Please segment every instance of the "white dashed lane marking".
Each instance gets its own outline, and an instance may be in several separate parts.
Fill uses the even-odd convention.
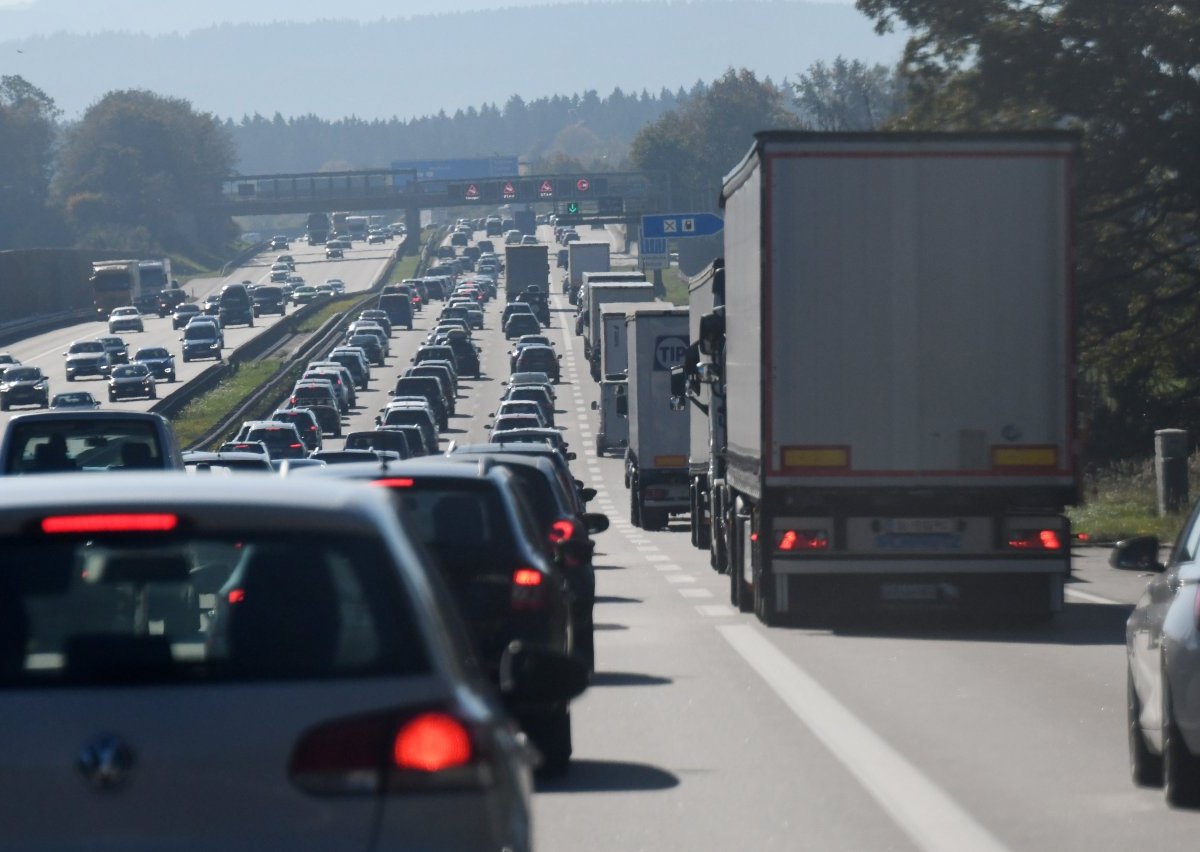
[[[695,607],[699,614],[708,617],[720,617],[735,616],[739,613],[730,606],[721,604],[715,605],[699,605]],[[679,590],[682,592],[687,590]]]
[[[686,598],[708,598],[713,597],[712,592],[707,589],[699,588],[678,589],[681,595]]]

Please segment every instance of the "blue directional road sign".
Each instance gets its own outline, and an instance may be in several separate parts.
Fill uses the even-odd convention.
[[[711,213],[684,213],[680,214],[658,214],[642,216],[642,236],[654,238],[683,238],[715,235],[723,229],[723,218]]]

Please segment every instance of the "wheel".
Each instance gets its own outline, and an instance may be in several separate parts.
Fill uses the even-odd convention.
[[[1131,777],[1134,784],[1141,787],[1161,787],[1163,783],[1163,763],[1162,756],[1153,754],[1148,749],[1139,721],[1142,707],[1133,682],[1132,672],[1127,667],[1127,726]]]
[[[410,321],[407,325],[407,330],[412,331],[413,329],[413,323]]]
[[[190,360],[189,356],[184,355],[183,357],[182,355],[182,361],[187,364]]]
[[[543,756],[542,762],[537,773],[544,777],[556,777],[565,774],[568,768],[572,749],[571,722],[568,706],[548,713],[541,714],[525,723],[525,729]]]
[[[10,407],[9,403],[5,400],[0,402],[0,411],[9,411]]]
[[[66,379],[69,382],[73,382],[75,378],[73,374],[67,374]]]
[[[752,554],[752,568],[753,584],[751,592],[753,610],[757,618],[764,624],[768,626],[773,626],[779,623],[779,616],[772,604],[775,579],[763,568],[761,557],[754,559]],[[752,550],[757,548],[757,544],[751,544]]]
[[[156,389],[152,389],[149,394],[149,399],[153,400],[157,398],[157,394]]]
[[[1200,807],[1200,760],[1189,751],[1175,722],[1169,683],[1164,670],[1162,684],[1162,699],[1163,751],[1162,764],[1165,799],[1172,807],[1195,808]]]
[[[589,671],[595,672],[594,645],[594,635],[592,622],[588,622],[584,627],[576,630],[575,635],[575,654],[577,658],[588,666]]]
[[[642,508],[641,503],[641,499],[637,482],[635,477],[630,484],[630,519],[632,526],[641,528],[642,524],[641,512]]]
[[[597,457],[604,457],[607,451],[607,447],[603,439],[597,436],[595,452]]]
[[[43,399],[40,404],[41,408],[45,409],[49,408],[49,400],[47,399]]]

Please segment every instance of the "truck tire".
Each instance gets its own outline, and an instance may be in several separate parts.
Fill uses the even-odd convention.
[[[1175,722],[1169,682],[1164,668],[1162,676],[1162,696],[1163,776],[1165,799],[1172,807],[1192,808],[1200,807],[1200,760],[1189,751]]]
[[[727,547],[731,592],[731,603],[741,612],[748,613],[753,611],[753,591],[749,584],[744,581],[743,574],[743,566],[746,555],[742,551],[740,531],[736,515],[736,507],[731,505],[727,524],[728,538]]]
[[[597,434],[595,452],[597,457],[604,458],[607,448],[607,447],[602,436],[598,435]]]
[[[639,528],[642,526],[642,510],[640,490],[636,477],[631,480],[629,487],[630,499],[630,521],[633,526]]]
[[[1151,753],[1147,747],[1139,721],[1142,707],[1133,682],[1132,673],[1127,667],[1127,723],[1130,769],[1131,779],[1136,786],[1157,788],[1163,786],[1163,763],[1162,756]]]

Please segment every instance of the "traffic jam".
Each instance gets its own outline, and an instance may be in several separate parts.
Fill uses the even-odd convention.
[[[619,229],[528,209],[460,218],[430,242],[413,277],[337,278],[309,288],[296,264],[354,264],[356,253],[397,236],[365,216],[312,214],[305,249],[279,235],[252,263],[259,280],[225,280],[205,299],[172,295],[155,320],[135,306],[111,306],[107,336],[79,335],[61,355],[72,392],[52,395],[46,370],[0,354],[0,401],[9,416],[0,449],[0,709],[10,734],[0,736],[0,847],[19,849],[532,849],[548,791],[618,792],[608,810],[572,819],[623,838],[611,848],[705,848],[680,814],[662,846],[620,835],[622,808],[656,808],[634,793],[680,787],[680,775],[719,802],[732,794],[723,771],[752,786],[777,749],[788,776],[796,753],[836,766],[881,804],[895,838],[923,849],[1004,849],[978,817],[996,800],[966,808],[801,670],[796,660],[846,648],[873,678],[830,663],[822,677],[866,694],[864,718],[906,689],[893,660],[972,643],[963,668],[978,676],[980,648],[1065,645],[1082,657],[1112,639],[1065,641],[1044,626],[1114,601],[1080,587],[1066,507],[1075,499],[1069,183],[1078,140],[1056,132],[988,136],[830,135],[768,131],[724,182],[721,213],[645,216],[641,262]],[[1108,565],[1150,580],[1136,605],[1090,615],[1124,625],[1123,691],[1114,698],[1132,787],[1160,790],[1172,809],[1200,808],[1200,691],[1196,690],[1198,512],[1194,510],[1173,553],[1162,559],[1156,537],[1117,543]],[[344,297],[356,307],[330,316],[269,404],[205,449],[183,447],[171,422],[151,409],[176,374],[173,346],[129,347],[120,336],[170,326],[183,360],[225,361],[229,325],[244,344],[259,318]],[[725,231],[725,254],[685,281],[687,301],[666,299],[650,249],[677,235]],[[721,679],[701,677],[710,661],[665,609],[620,623],[602,612],[642,605],[650,580],[670,586],[727,658]],[[727,761],[665,771],[643,763],[605,764],[594,751],[627,711],[642,755],[728,747]],[[686,706],[658,704],[647,690],[672,678],[609,668],[612,659],[663,657],[698,669],[679,679]],[[932,763],[965,773],[975,752],[1007,747],[964,727],[928,741]],[[821,748],[770,737],[740,726],[746,706],[766,717],[797,716]],[[847,250],[866,221],[895,243],[878,255]],[[817,848],[770,822],[751,848]],[[966,693],[921,695],[920,729]],[[635,699],[606,698],[577,711],[601,686],[628,687]],[[945,252],[974,238],[992,221],[987,252]],[[852,320],[794,326],[815,307]],[[908,178],[917,166],[932,209],[912,200]],[[923,628],[951,613],[953,629],[911,634],[911,615]],[[735,710],[718,724],[703,713],[726,698]],[[1035,328],[1014,303],[1043,306]],[[897,297],[885,305],[873,296],[882,279]],[[579,830],[569,819],[553,827],[559,841]],[[908,303],[940,306],[936,315],[901,309]],[[85,389],[105,384],[108,406]],[[838,848],[894,848],[864,840]]]

